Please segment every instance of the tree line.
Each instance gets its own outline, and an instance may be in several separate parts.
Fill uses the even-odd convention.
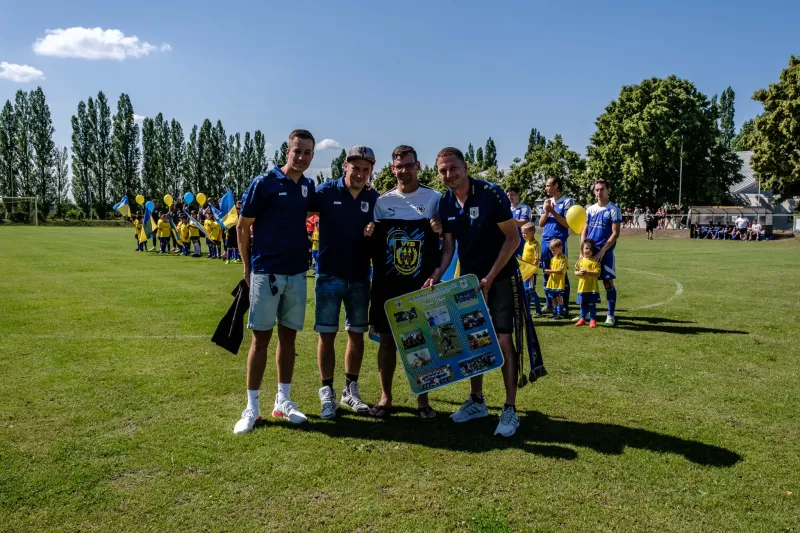
[[[753,99],[763,104],[763,112],[735,132],[735,94],[731,86],[709,99],[690,82],[674,76],[647,79],[636,85],[625,86],[596,120],[586,157],[568,147],[559,133],[549,138],[532,127],[524,156],[515,159],[507,176],[497,169],[497,149],[491,137],[476,150],[471,143],[464,152],[470,175],[521,188],[523,201],[531,202],[542,196],[546,177],[561,176],[566,192],[581,202],[591,202],[591,185],[598,177],[610,181],[615,201],[623,205],[710,204],[726,203],[730,186],[741,179],[736,151],[754,150],[751,162],[765,189],[771,189],[779,200],[800,194],[800,57],[792,57],[776,83],[754,93]],[[187,138],[179,121],[166,119],[161,112],[138,123],[128,94],[120,95],[114,115],[103,91],[79,103],[71,119],[72,133],[71,160],[67,147],[56,147],[53,141],[54,128],[45,96],[40,87],[29,92],[19,90],[0,110],[0,196],[37,196],[45,214],[53,207],[59,216],[69,207],[70,189],[81,211],[107,217],[112,204],[124,195],[131,198],[140,193],[154,199],[168,193],[179,198],[185,190],[205,192],[209,197],[220,196],[229,186],[238,198],[254,176],[265,170],[270,159],[280,166],[286,162],[286,142],[268,159],[263,132],[227,134],[220,119],[193,126]],[[394,186],[389,162],[376,171],[374,187],[382,192]],[[331,163],[331,176],[316,175],[317,182],[341,178],[346,155],[344,149]],[[423,164],[419,181],[438,190],[443,189],[435,168]]]

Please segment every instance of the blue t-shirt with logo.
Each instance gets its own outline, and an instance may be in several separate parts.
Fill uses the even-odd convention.
[[[612,234],[613,224],[622,222],[622,217],[619,208],[613,203],[609,202],[604,207],[597,204],[590,206],[587,210],[587,238],[593,240],[597,245],[598,249],[605,245]],[[611,251],[615,247],[616,243],[610,249]]]
[[[531,218],[533,215],[532,209],[527,204],[521,203],[514,207],[511,208],[512,216],[515,220],[524,220],[530,222]],[[516,252],[516,255],[521,256],[524,248],[524,242],[522,235],[521,228],[518,227],[518,231],[520,238],[520,243]]]
[[[241,217],[254,218],[251,258],[251,266],[252,272],[261,274],[294,275],[308,271],[308,240],[305,222],[310,202],[313,203],[316,192],[313,181],[302,175],[296,184],[277,167],[264,174],[255,177],[243,195]]]
[[[552,213],[548,213],[547,219],[542,231],[542,241],[549,241],[557,237],[566,244],[566,241],[569,235],[569,228],[561,225],[555,218]],[[554,211],[562,217],[566,217],[566,213],[573,204],[573,200],[569,197],[563,196],[554,204]],[[563,252],[566,254],[566,250]]]
[[[310,211],[319,212],[319,247],[318,270],[320,274],[336,276],[351,281],[361,281],[367,279],[370,273],[370,255],[367,240],[363,233],[366,226],[373,221],[375,203],[380,195],[375,190],[363,188],[354,199],[343,178],[324,183],[317,188],[314,200],[310,205]]]
[[[492,268],[505,242],[505,235],[498,224],[512,219],[510,203],[502,188],[497,185],[469,177],[470,186],[468,196],[462,209],[453,191],[449,190],[442,196],[439,205],[439,213],[444,233],[451,233],[457,242],[461,274],[474,274],[480,279],[484,278]],[[517,261],[512,257],[497,276],[499,280],[515,273]]]

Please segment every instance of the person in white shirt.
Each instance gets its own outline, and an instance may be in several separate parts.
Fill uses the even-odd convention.
[[[758,241],[762,230],[762,226],[757,219],[751,226],[748,236],[748,241],[752,239],[753,240]]]
[[[740,215],[735,221],[736,228],[737,228],[740,240],[744,242],[747,232],[747,228],[749,219]]]

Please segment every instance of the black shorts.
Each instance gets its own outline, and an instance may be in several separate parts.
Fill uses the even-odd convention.
[[[494,280],[489,292],[487,304],[496,333],[509,334],[513,333],[514,314],[515,310],[512,287],[511,276]]]

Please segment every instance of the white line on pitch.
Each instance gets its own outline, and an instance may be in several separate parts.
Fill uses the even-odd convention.
[[[646,271],[628,268],[622,268],[620,269],[661,278],[668,280],[674,283],[676,287],[676,292],[668,298],[662,301],[642,306],[630,308],[629,311],[639,310],[652,308],[660,306],[670,302],[680,297],[683,293],[684,289],[682,284],[676,279],[664,275]]]

